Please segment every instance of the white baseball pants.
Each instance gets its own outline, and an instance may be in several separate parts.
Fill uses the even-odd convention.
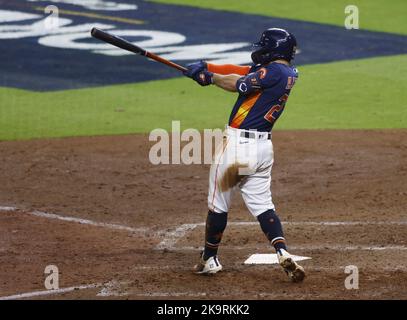
[[[227,127],[224,133],[224,137],[223,142],[217,147],[212,165],[210,169],[209,182],[208,205],[209,209],[216,212],[228,212],[231,205],[231,197],[234,190],[238,188],[248,209],[252,215],[256,217],[267,210],[275,208],[272,200],[271,187],[271,172],[274,158],[272,141],[268,137],[269,133],[244,130]]]

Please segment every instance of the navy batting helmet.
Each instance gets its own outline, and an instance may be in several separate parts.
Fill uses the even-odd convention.
[[[275,60],[279,59],[283,59],[289,62],[294,58],[296,50],[297,43],[295,38],[293,34],[286,31],[286,30],[278,28],[272,28],[265,30],[262,34],[259,42],[253,44],[253,51],[251,56],[254,63],[263,65]]]

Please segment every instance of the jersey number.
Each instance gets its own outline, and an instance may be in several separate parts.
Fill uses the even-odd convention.
[[[268,122],[273,123],[278,117],[281,112],[284,108],[287,100],[288,100],[288,95],[286,94],[284,94],[279,100],[280,103],[271,107],[264,117]]]
[[[291,90],[293,87],[297,79],[298,78],[289,76],[287,80],[287,84],[286,88],[287,90]]]

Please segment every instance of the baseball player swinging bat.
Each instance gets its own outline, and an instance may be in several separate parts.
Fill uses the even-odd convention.
[[[204,61],[197,61],[186,66],[188,71],[183,74],[203,86],[215,85],[227,91],[238,93],[237,99],[232,109],[227,127],[224,132],[224,139],[217,149],[209,172],[208,209],[204,239],[204,249],[200,256],[199,261],[193,269],[196,274],[215,274],[223,269],[218,257],[218,251],[228,218],[228,213],[231,207],[234,190],[239,189],[247,208],[258,221],[262,230],[271,246],[275,249],[279,263],[292,282],[302,282],[305,277],[305,271],[288,251],[280,218],[276,212],[271,193],[271,175],[274,158],[272,139],[272,128],[284,109],[291,91],[298,77],[298,71],[292,64],[296,51],[297,43],[294,35],[286,30],[279,28],[270,28],[263,32],[258,42],[254,43],[251,56],[253,64],[244,66],[228,64],[222,65]],[[242,175],[241,169],[250,169]]]
[[[102,30],[96,28],[92,28],[91,33],[93,37],[125,50],[144,56],[161,63],[174,68],[183,72],[187,71],[187,68],[170,61],[159,56],[135,45],[132,43],[124,39]]]
[[[302,282],[305,276],[304,268],[298,264],[288,252],[281,222],[275,211],[271,193],[271,174],[274,158],[271,130],[282,113],[290,93],[298,77],[298,71],[291,63],[295,56],[297,43],[293,34],[281,28],[271,28],[264,31],[261,36],[260,41],[254,44],[251,56],[253,64],[249,66],[221,65],[200,61],[189,64],[186,68],[147,51],[121,38],[93,27],[91,34],[96,38],[128,51],[142,55],[182,71],[184,75],[192,79],[202,86],[215,85],[227,91],[239,93],[238,98],[232,110],[222,143],[211,166],[209,177],[208,200],[208,212],[205,231],[205,245],[198,264],[193,269],[196,274],[215,274],[223,269],[217,255],[222,236],[227,224],[228,214],[231,204],[232,189],[239,188],[248,209],[259,222],[262,230],[277,253],[279,263],[292,282]],[[242,163],[252,168],[250,173],[241,178],[237,169]]]

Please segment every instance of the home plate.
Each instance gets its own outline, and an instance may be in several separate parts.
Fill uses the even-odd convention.
[[[243,263],[246,264],[279,264],[277,254],[253,254]],[[294,261],[299,261],[311,259],[311,257],[310,257],[291,255]]]

